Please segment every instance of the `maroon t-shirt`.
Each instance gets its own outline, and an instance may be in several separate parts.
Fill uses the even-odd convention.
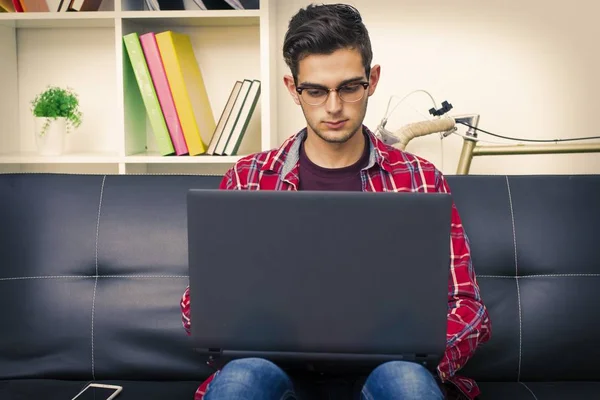
[[[361,170],[368,165],[369,157],[369,139],[365,140],[365,149],[360,159],[355,163],[349,166],[340,168],[324,168],[313,163],[306,155],[304,148],[304,142],[300,148],[299,163],[299,190],[338,191],[362,191],[362,184],[360,174]]]

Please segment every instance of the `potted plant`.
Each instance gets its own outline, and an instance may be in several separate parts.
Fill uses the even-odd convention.
[[[78,95],[70,88],[62,88],[54,86],[48,86],[43,92],[37,95],[31,103],[32,107],[32,112],[35,118],[35,133],[38,150],[41,155],[59,155],[63,153],[64,145],[65,135],[81,125],[82,119],[82,114],[79,108],[79,104]]]

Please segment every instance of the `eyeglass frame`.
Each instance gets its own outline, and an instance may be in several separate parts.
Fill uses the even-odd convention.
[[[306,86],[302,86],[296,87],[296,91],[302,99],[302,91],[309,89],[319,89],[326,90],[327,94],[323,102],[316,104],[306,103],[312,106],[319,106],[326,103],[328,99],[331,92],[333,91],[337,94],[339,99],[343,102],[348,103],[356,103],[364,98],[364,92],[360,99],[353,101],[349,101],[343,100],[339,94],[339,90],[344,87],[357,84],[363,86],[365,93],[370,85],[370,82],[359,81],[357,82],[347,82],[335,88],[329,88],[322,86],[314,85]]]

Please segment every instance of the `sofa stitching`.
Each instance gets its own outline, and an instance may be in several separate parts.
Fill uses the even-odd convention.
[[[189,275],[99,275],[98,278],[148,278],[152,279],[171,278],[189,278]]]
[[[549,278],[572,277],[600,277],[600,274],[589,273],[571,274],[563,273],[565,274],[543,274],[521,275],[517,277],[520,279],[543,278]],[[477,275],[478,279],[481,278],[490,278],[509,279],[513,279],[517,278],[516,276],[506,275]]]
[[[525,383],[521,382],[518,382],[523,386],[530,392],[534,399],[534,400],[538,400],[536,395],[534,393]]]
[[[518,310],[519,324],[519,353],[518,362],[517,381],[520,381],[521,370],[522,356],[522,311],[520,294],[519,277],[518,269],[517,246],[516,231],[515,224],[514,211],[511,191],[510,186],[509,178],[510,177],[506,176],[506,181],[508,193],[511,216],[512,227],[513,235],[515,266],[515,279],[517,291]]]
[[[42,276],[15,276],[7,278],[0,278],[0,282],[7,281],[17,281],[29,279],[75,279],[110,278],[128,278],[151,279],[182,279],[189,278],[189,275],[97,275],[46,275]],[[600,278],[600,274],[539,274],[535,275],[519,275],[518,279],[554,278]],[[518,277],[513,275],[477,275],[477,279],[514,279]]]
[[[104,174],[101,185],[98,211],[96,231],[95,246],[95,278],[94,285],[92,302],[91,321],[91,357],[92,379],[96,380],[95,374],[94,353],[94,325],[95,303],[97,287],[98,279],[98,252],[99,230],[101,211],[105,181],[107,176]]]
[[[159,279],[178,279],[189,278],[189,275],[57,275],[53,276],[49,275],[50,276],[41,276],[19,277],[12,277],[0,278],[0,281],[13,281],[17,280],[40,279],[71,279],[78,278],[76,279],[107,278],[136,278]]]
[[[97,275],[49,275],[47,276],[34,276],[8,277],[0,278],[0,281],[9,281],[37,279],[79,279],[112,278],[129,278],[152,279],[182,279],[189,278],[189,275]],[[575,278],[596,278],[600,277],[600,274],[589,273],[589,274],[581,273],[583,274],[548,274],[522,275],[518,276],[519,279],[552,278],[574,277]],[[513,279],[517,278],[516,276],[508,275],[477,275],[477,279]]]
[[[0,281],[13,281],[17,280],[40,279],[58,279],[81,278],[95,278],[95,276],[93,275],[59,275],[55,276],[42,276],[20,277],[10,277],[0,278]]]
[[[95,302],[97,286],[98,278],[96,275],[95,279],[94,284],[92,304],[91,325],[91,358],[92,376],[92,380],[96,380],[95,374],[94,355],[94,322]]]

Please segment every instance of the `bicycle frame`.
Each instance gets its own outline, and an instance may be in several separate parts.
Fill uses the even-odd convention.
[[[477,128],[479,120],[479,114],[465,114],[467,115],[452,116],[451,118],[422,121],[405,125],[395,132],[391,132],[385,128],[386,119],[382,120],[376,132],[384,142],[399,149],[404,150],[410,141],[416,138],[438,132],[445,138],[456,131],[456,125],[465,124],[468,128],[466,134],[461,136],[464,140],[456,171],[456,175],[468,175],[474,157],[484,156],[505,155],[544,154],[587,153],[600,153],[600,142],[588,143],[567,144],[563,143],[531,144],[505,145],[481,145],[477,138]]]
[[[468,130],[463,138],[463,144],[456,172],[457,175],[466,175],[469,173],[471,164],[474,157],[501,155],[549,154],[584,153],[600,153],[600,143],[589,143],[567,144],[562,143],[548,144],[529,144],[507,145],[483,145],[477,141],[477,134],[476,130],[479,119],[479,115],[455,116],[456,123],[464,122],[471,126]]]

